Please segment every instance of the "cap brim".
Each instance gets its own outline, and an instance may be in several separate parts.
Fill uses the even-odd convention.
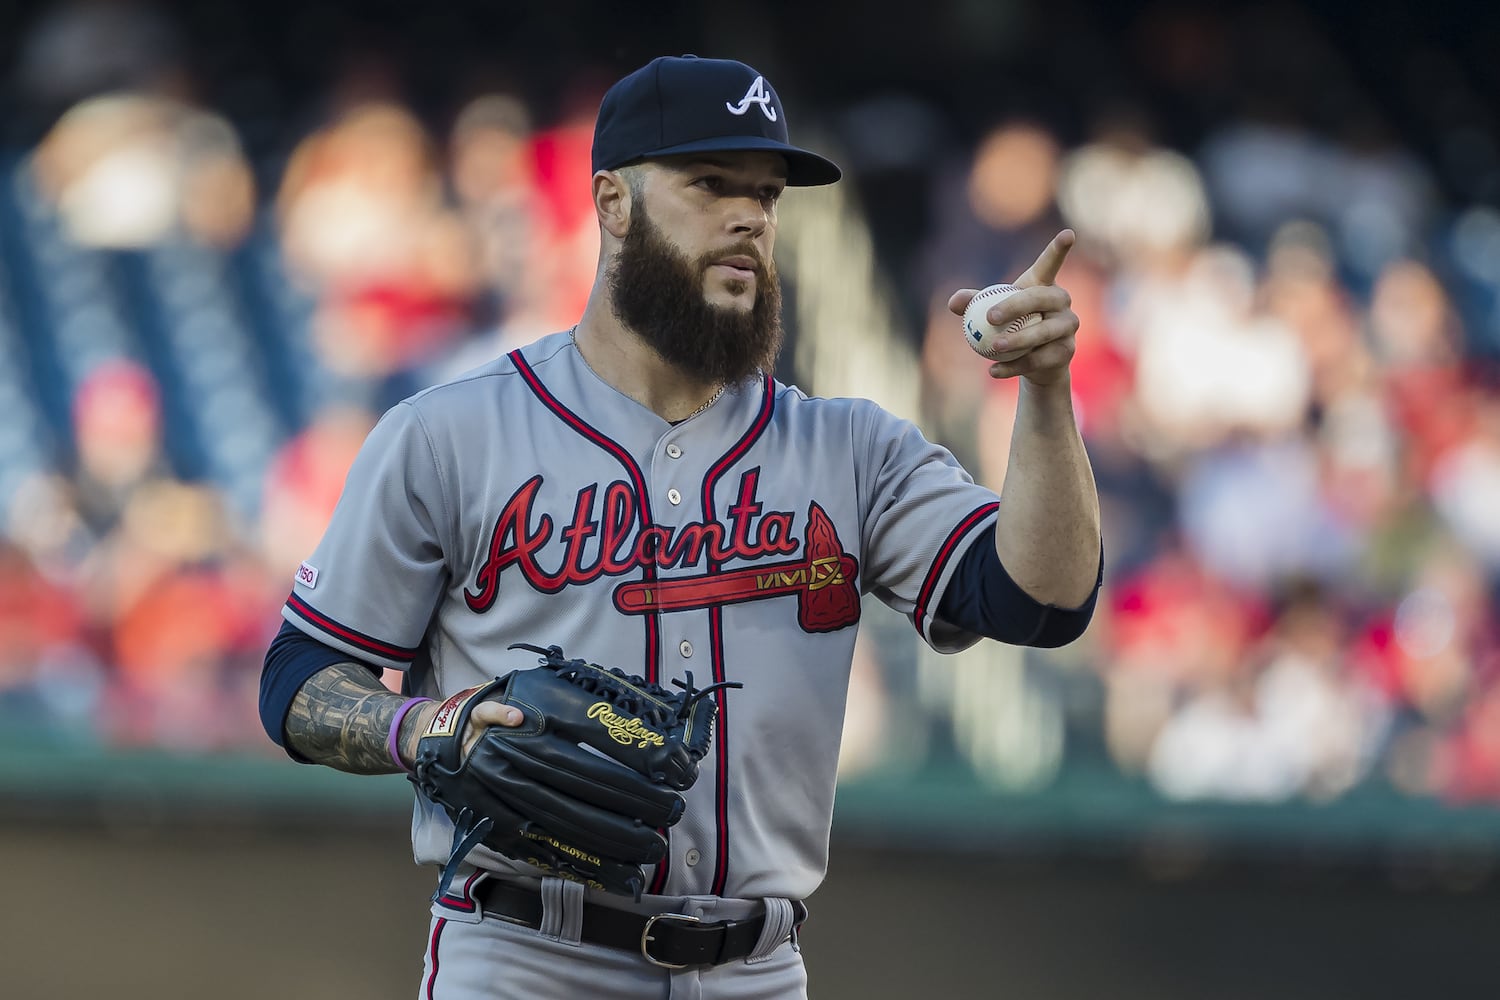
[[[649,151],[641,154],[641,159],[700,152],[737,151],[767,151],[781,154],[786,160],[788,171],[787,186],[820,186],[834,183],[841,179],[842,171],[834,162],[805,149],[771,139],[755,136],[722,136],[685,143]]]

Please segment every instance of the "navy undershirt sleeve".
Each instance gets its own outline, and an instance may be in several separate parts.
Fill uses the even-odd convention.
[[[1103,553],[1101,548],[1098,579],[1088,599],[1077,608],[1067,609],[1038,602],[1014,582],[1001,563],[995,548],[995,526],[991,526],[972,541],[962,557],[939,603],[937,617],[953,626],[1009,644],[1050,648],[1066,645],[1081,636],[1092,618],[1103,577]]]
[[[259,708],[262,725],[272,741],[283,748],[293,759],[305,763],[309,762],[285,744],[284,723],[296,693],[310,677],[327,667],[335,664],[360,662],[348,654],[320,643],[288,622],[284,622],[265,655],[259,690]],[[377,677],[381,676],[381,670],[361,662]]]

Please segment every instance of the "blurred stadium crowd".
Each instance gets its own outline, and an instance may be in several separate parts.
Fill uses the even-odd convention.
[[[1493,74],[1437,47],[1412,46],[1394,73],[1396,96],[1370,88],[1326,25],[1287,8],[1261,14],[1150,6],[1132,16],[1130,36],[1156,44],[1058,101],[998,102],[991,119],[956,128],[939,101],[917,88],[826,95],[792,127],[823,132],[846,167],[894,302],[893,324],[920,363],[922,424],[996,488],[1004,475],[1015,384],[988,381],[942,304],[951,290],[1014,277],[1062,224],[1082,237],[1063,274],[1083,323],[1073,387],[1105,504],[1108,579],[1092,633],[1065,651],[1025,653],[1025,686],[1063,719],[1057,766],[1090,753],[1174,799],[1333,800],[1366,783],[1455,802],[1500,801],[1500,212],[1500,144]],[[634,53],[539,107],[523,87],[478,87],[437,111],[409,100],[391,63],[352,58],[272,129],[207,100],[177,58],[184,39],[172,13],[130,3],[80,2],[46,8],[18,38],[10,94],[39,127],[0,155],[0,723],[111,745],[270,752],[255,717],[254,684],[294,567],[315,544],[355,451],[380,411],[411,391],[576,320],[592,280],[598,237],[586,196],[593,109],[610,75],[657,53]],[[857,704],[878,704],[917,669],[915,644],[865,644]],[[1111,41],[1099,26],[1074,38],[1082,60]],[[798,327],[795,337],[853,340],[860,331]],[[1429,109],[1423,134],[1390,106]],[[783,374],[818,392],[809,372]],[[818,96],[806,69],[795,89]]]

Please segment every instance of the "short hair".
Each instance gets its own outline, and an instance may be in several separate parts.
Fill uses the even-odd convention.
[[[625,179],[633,201],[644,201],[645,176],[646,166],[645,161],[637,161],[623,165],[615,170]]]

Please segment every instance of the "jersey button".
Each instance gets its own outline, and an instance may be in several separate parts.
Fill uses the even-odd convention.
[[[680,458],[682,454],[682,450],[675,442],[667,445],[665,450],[668,457],[675,459]]]
[[[684,860],[686,864],[690,867],[696,866],[701,859],[701,853],[696,849],[690,849],[686,852]]]
[[[688,658],[692,656],[693,648],[690,642],[686,640],[682,640],[679,646],[679,651],[684,658]]]
[[[680,504],[681,500],[681,494],[677,489],[673,488],[668,491],[667,498],[671,504],[676,505]]]

